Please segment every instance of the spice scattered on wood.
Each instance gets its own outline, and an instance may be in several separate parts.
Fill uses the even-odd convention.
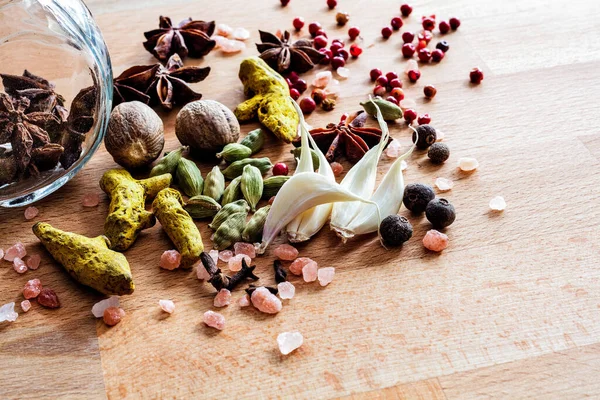
[[[448,146],[444,143],[433,143],[429,149],[427,154],[429,158],[433,163],[437,164],[441,164],[445,162],[450,156],[450,150]]]
[[[317,263],[313,261],[306,264],[302,267],[302,272],[303,280],[306,282],[314,282],[318,277],[318,268]]]
[[[427,218],[434,227],[439,229],[444,228],[450,225],[455,221],[456,215],[455,209],[453,205],[447,200],[442,198],[435,198],[429,202],[426,208],[425,212]]]
[[[125,316],[125,312],[122,308],[114,307],[109,307],[104,311],[103,315],[103,319],[104,323],[108,326],[114,326],[121,322],[122,318]]]
[[[21,308],[25,313],[29,311],[31,308],[31,302],[28,300],[23,300],[20,304]]]
[[[98,205],[100,201],[100,197],[98,193],[88,193],[84,195],[82,199],[82,203],[83,207],[90,208],[98,206]]]
[[[288,244],[282,244],[275,248],[273,252],[274,255],[281,260],[289,261],[294,260],[298,257],[299,252],[296,248]]]
[[[461,157],[458,161],[458,168],[463,171],[468,172],[470,172],[476,170],[479,166],[477,159],[469,157]]]
[[[295,286],[290,282],[284,281],[286,282],[281,282],[277,284],[278,294],[281,299],[290,299],[294,297],[295,293]]]
[[[181,262],[181,254],[176,250],[167,250],[161,255],[160,262],[160,267],[167,270],[173,270],[179,267]]]
[[[235,272],[240,271],[242,268],[242,260],[244,260],[247,264],[251,264],[251,259],[248,255],[244,254],[236,254],[236,255],[230,258],[228,262],[228,267],[230,271]]]
[[[12,246],[8,248],[4,254],[4,260],[11,262],[13,262],[16,257],[23,259],[27,254],[25,247],[22,242],[17,242]]]
[[[27,272],[28,268],[26,264],[21,258],[17,257],[13,260],[13,267],[16,272],[20,274]]]
[[[284,355],[287,355],[302,346],[303,342],[303,335],[299,332],[283,332],[277,336],[277,341],[280,352]]]
[[[448,236],[436,230],[431,229],[427,232],[423,239],[423,244],[426,249],[436,252],[440,252],[447,248],[449,240]]]
[[[403,203],[407,209],[411,211],[416,214],[419,214],[425,211],[428,203],[435,198],[435,193],[432,188],[428,185],[417,183],[413,183],[406,185],[404,192]]]
[[[215,29],[215,21],[208,22],[196,20],[189,18],[182,21],[178,24],[174,25],[169,17],[160,16],[159,21],[159,28],[143,33],[147,40],[143,44],[145,49],[151,53],[160,60],[166,60],[174,54],[178,54],[182,58],[189,57],[201,57],[209,53],[215,47],[215,41],[210,38]]]
[[[503,211],[506,207],[506,202],[502,196],[497,196],[490,200],[489,205],[490,209],[494,211]]]
[[[452,189],[454,185],[454,181],[445,178],[439,177],[435,179],[435,186],[437,187],[439,191],[444,192],[448,191]]]
[[[94,304],[91,311],[93,315],[97,318],[102,318],[105,310],[111,307],[120,308],[120,302],[118,296],[112,296],[108,298],[100,301]]]
[[[14,322],[18,318],[18,314],[14,310],[15,303],[11,302],[3,305],[0,308],[0,322],[8,321],[9,322]]]
[[[29,280],[25,285],[22,292],[25,299],[32,299],[37,298],[40,293],[42,289],[42,285],[40,280],[36,278],[35,279]]]
[[[161,309],[165,312],[169,314],[172,314],[175,310],[175,303],[171,300],[159,300],[159,305]]]
[[[326,268],[322,268],[318,269],[318,273],[317,273],[319,284],[324,287],[331,283],[333,281],[335,274],[335,268],[333,267],[324,267]]]
[[[222,288],[217,294],[214,299],[213,304],[216,307],[224,307],[230,304],[231,302],[231,293],[228,289]]]
[[[282,304],[280,299],[278,298],[265,287],[258,287],[252,292],[251,296],[251,301],[254,307],[260,311],[264,313],[271,314],[275,314],[282,310]]]
[[[281,73],[292,71],[299,73],[304,73],[311,69],[323,59],[324,55],[314,48],[312,40],[306,39],[302,39],[292,42],[288,31],[284,32],[281,38],[271,33],[259,30],[261,41],[263,43],[256,44],[258,50],[261,54],[260,57],[273,69]]]
[[[302,275],[302,273],[304,266],[310,263],[314,263],[317,264],[316,262],[311,259],[307,257],[299,257],[294,260],[291,264],[289,268],[290,272],[295,275],[300,276]]]
[[[206,311],[203,315],[203,322],[208,326],[212,328],[214,328],[218,330],[223,330],[225,327],[225,318],[222,314],[214,312],[209,310],[210,311]]]
[[[404,217],[396,215],[390,215],[383,219],[380,226],[380,231],[381,239],[384,245],[392,247],[400,246],[411,238],[413,233],[413,228],[411,223]]]
[[[27,220],[31,220],[35,218],[39,213],[39,210],[35,207],[31,206],[24,210],[24,218]]]
[[[52,308],[50,309],[59,308],[61,305],[59,299],[57,295],[54,290],[47,288],[43,288],[37,297],[37,303],[46,308]]]

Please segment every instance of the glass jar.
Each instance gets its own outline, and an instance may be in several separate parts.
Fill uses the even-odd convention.
[[[84,167],[101,143],[108,123],[112,100],[112,72],[109,55],[101,34],[85,4],[79,0],[0,0],[0,117],[0,207],[16,207],[32,203],[59,189]]]

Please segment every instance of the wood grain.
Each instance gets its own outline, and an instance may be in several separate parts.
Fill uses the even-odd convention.
[[[401,211],[414,225],[414,237],[400,249],[385,251],[371,235],[343,244],[326,228],[311,241],[298,247],[302,255],[315,258],[321,266],[336,266],[336,279],[327,289],[292,278],[298,293],[276,317],[232,305],[220,311],[227,317],[227,328],[219,333],[202,325],[201,314],[212,307],[213,291],[188,272],[159,270],[159,254],[172,247],[159,225],[144,232],[127,254],[136,282],[135,294],[121,298],[128,317],[110,330],[90,315],[91,306],[102,297],[74,283],[37,243],[21,210],[0,210],[0,249],[20,240],[43,257],[41,269],[19,276],[4,262],[0,284],[0,304],[19,300],[24,282],[35,277],[56,290],[64,306],[58,310],[43,310],[36,306],[13,324],[0,324],[0,366],[5,378],[0,385],[0,398],[55,397],[90,398],[335,398],[364,399],[565,398],[599,397],[600,393],[596,378],[600,353],[600,272],[598,188],[600,181],[600,116],[594,95],[600,91],[599,5],[590,1],[550,1],[434,0],[417,3],[403,30],[417,30],[420,15],[460,16],[461,29],[444,37],[452,47],[440,65],[422,65],[423,76],[417,84],[405,83],[405,93],[416,100],[419,113],[430,112],[435,126],[445,132],[453,156],[441,167],[432,166],[422,151],[410,158],[406,181],[432,183],[438,175],[455,180],[455,188],[444,195],[457,207],[457,222],[446,230],[452,245],[440,256],[425,251],[420,241],[429,227],[425,219]],[[283,10],[275,0],[248,2],[228,0],[207,4],[191,0],[147,1],[88,0],[111,53],[115,75],[132,65],[156,62],[141,46],[143,32],[155,27],[159,15],[170,15],[175,22],[189,16],[245,27],[253,33],[244,53],[227,57],[215,51],[201,60],[185,60],[188,65],[212,66],[211,75],[193,88],[233,109],[244,98],[237,74],[240,60],[256,53],[257,29],[290,29],[294,16],[321,22],[332,37],[346,37],[323,0],[293,1]],[[373,89],[367,73],[372,67],[403,72],[399,34],[384,42],[378,32],[399,9],[397,1],[339,1],[361,29],[365,53],[349,64],[353,75],[341,83],[342,95],[333,113],[316,112],[307,119],[312,126],[323,126],[356,109]],[[58,192],[38,204],[40,220],[89,236],[100,235],[109,202],[104,194],[97,209],[85,209],[80,205],[84,193],[99,192],[98,181],[104,170],[117,166],[102,147],[82,172]],[[306,343],[290,356],[280,356],[275,344],[278,333],[300,329]],[[294,164],[288,147],[270,137],[260,155]],[[165,121],[166,151],[179,146],[173,130],[176,113],[158,112]],[[262,284],[273,284],[271,253],[256,261]],[[472,174],[457,172],[456,161],[463,156],[475,156],[482,166]],[[390,133],[407,148],[411,135],[404,124],[393,124]],[[469,69],[479,65],[487,75],[481,86],[471,86],[467,80]],[[490,198],[503,195],[509,206],[502,214],[487,211]],[[178,310],[169,318],[159,311],[158,299],[173,298]],[[422,99],[422,87],[433,83],[439,91],[433,102]],[[198,226],[207,245],[210,231],[203,222]],[[198,160],[204,175],[213,166],[208,160]],[[384,157],[379,170],[381,177],[392,161]],[[258,125],[249,123],[241,128],[246,133]]]

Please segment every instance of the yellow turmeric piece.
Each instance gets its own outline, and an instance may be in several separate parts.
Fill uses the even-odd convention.
[[[95,238],[91,238],[57,229],[46,223],[38,222],[33,227],[33,232],[56,261],[62,265],[65,269],[75,280],[104,294],[111,295],[120,295],[131,294],[135,287],[128,262],[124,255],[109,249],[110,241],[104,236],[99,236]]]
[[[288,143],[296,138],[299,119],[289,94],[289,89],[286,82],[277,72],[272,69],[259,57],[251,57],[242,61],[239,72],[239,77],[244,86],[244,95],[251,98],[238,105],[234,112],[240,122],[246,122],[258,118],[261,123],[280,139]]]
[[[171,174],[165,174],[142,180],[136,180],[126,171],[122,169],[114,169],[106,172],[101,179],[100,184],[101,189],[109,195],[111,199],[109,211],[104,227],[105,236],[110,240],[112,250],[124,251],[128,249],[134,242],[141,231],[155,225],[156,220],[153,214],[145,209],[146,198],[153,198],[161,190],[170,186],[172,178]]]
[[[188,269],[192,267],[196,262],[200,260],[200,255],[204,249],[202,239],[200,233],[191,216],[183,208],[183,199],[180,193],[174,189],[167,188],[160,191],[153,202],[153,209],[156,216],[167,234],[181,255],[181,268]]]

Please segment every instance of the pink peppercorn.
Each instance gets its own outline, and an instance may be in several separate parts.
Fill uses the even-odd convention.
[[[327,38],[325,36],[321,35],[317,36],[316,36],[313,42],[314,46],[317,50],[323,48],[327,46],[328,42]]]
[[[417,82],[421,75],[421,72],[418,70],[410,70],[408,73],[408,77],[410,81],[414,83]]]
[[[413,9],[412,8],[409,4],[402,4],[400,8],[400,10],[402,14],[404,17],[408,17],[412,12]]]
[[[378,77],[376,81],[376,84],[384,87],[388,85],[388,81],[387,77],[382,75],[383,76]]]
[[[404,99],[405,96],[403,90],[399,87],[392,89],[393,90],[389,93],[399,102]]]
[[[394,104],[399,105],[399,101],[393,96],[389,96],[385,99],[388,101]]]
[[[413,122],[417,117],[417,112],[413,109],[406,109],[403,114],[405,121],[409,124]]]
[[[431,52],[431,58],[433,62],[437,62],[441,61],[444,57],[445,53],[441,50],[440,49],[436,49]]]
[[[350,28],[349,27],[348,34],[351,40],[355,40],[360,34],[360,28],[355,26]]]
[[[386,74],[386,78],[390,81],[398,78],[398,74],[392,71],[387,73]]]
[[[397,78],[390,80],[388,84],[390,88],[400,88],[403,86],[402,81],[401,81]]]
[[[291,88],[289,92],[290,96],[291,97],[295,100],[298,100],[300,96],[300,92],[296,89],[295,88]]]
[[[306,90],[308,86],[306,81],[303,79],[297,79],[296,82],[293,83],[293,88],[297,89],[300,93],[304,93]]]
[[[284,7],[288,5],[290,1],[291,0],[280,0],[281,6]]]
[[[450,27],[449,23],[445,21],[441,21],[438,26],[440,31],[440,33],[445,34],[449,32],[450,28]]]
[[[382,97],[384,96],[386,92],[386,88],[384,86],[376,85],[373,91],[373,95]]]
[[[433,36],[433,34],[429,31],[425,30],[421,32],[420,32],[417,37],[419,41],[423,40],[427,42],[428,43],[432,40]]]
[[[391,24],[392,28],[397,31],[398,30],[403,26],[403,22],[401,18],[399,17],[394,17],[393,19],[392,17]]]
[[[313,99],[309,97],[304,97],[300,102],[300,107],[303,113],[305,114],[309,114],[313,112],[316,108],[316,104],[314,100]]]
[[[329,8],[330,9],[334,9],[337,5],[337,0],[327,0],[327,4]]]
[[[483,72],[478,68],[476,67],[471,70],[469,75],[471,83],[475,84],[479,84],[484,78]]]
[[[430,17],[425,17],[424,19],[423,17],[422,24],[423,28],[428,31],[432,31],[435,27],[435,19],[434,19]]]
[[[321,29],[321,24],[317,22],[313,22],[309,24],[308,29],[312,37],[315,37],[317,32]]]
[[[356,44],[352,44],[350,47],[350,54],[353,58],[357,58],[362,54],[363,50],[360,46]]]
[[[450,17],[449,23],[452,30],[457,30],[460,25],[461,24],[459,19],[455,17],[451,18]]]
[[[409,43],[413,42],[415,36],[414,33],[407,31],[402,34],[402,39],[404,43]]]
[[[381,31],[381,34],[384,39],[388,39],[392,34],[392,28],[388,27],[383,27]]]
[[[425,48],[418,50],[418,57],[421,62],[426,63],[430,61],[431,57],[431,53],[429,49]]]
[[[417,44],[417,51],[423,49],[427,47],[427,42],[424,40],[419,40]]]
[[[343,57],[339,56],[335,56],[331,61],[331,65],[334,70],[345,66],[346,62],[346,61]]]
[[[349,52],[345,49],[339,49],[336,56],[341,57],[346,61],[349,59]]]
[[[333,55],[337,55],[339,53],[336,53],[344,47],[343,43],[336,41],[337,42],[332,42],[331,46],[330,44],[330,49]]]
[[[370,71],[370,75],[371,81],[376,81],[376,79],[382,75],[382,71],[379,69],[375,68]]]
[[[405,58],[411,58],[414,54],[416,50],[414,45],[411,43],[405,43],[402,47],[402,53]]]
[[[289,171],[288,166],[284,163],[278,163],[273,166],[272,171],[273,175],[276,176],[284,176],[288,175]]]
[[[305,22],[303,18],[301,17],[296,17],[293,21],[293,25],[296,30],[298,31],[302,29],[305,24]]]
[[[429,114],[426,113],[418,117],[417,121],[419,125],[429,124],[431,122],[431,118]]]
[[[328,36],[325,30],[321,29],[320,29],[316,32],[316,36],[323,36],[327,38],[328,38]]]

